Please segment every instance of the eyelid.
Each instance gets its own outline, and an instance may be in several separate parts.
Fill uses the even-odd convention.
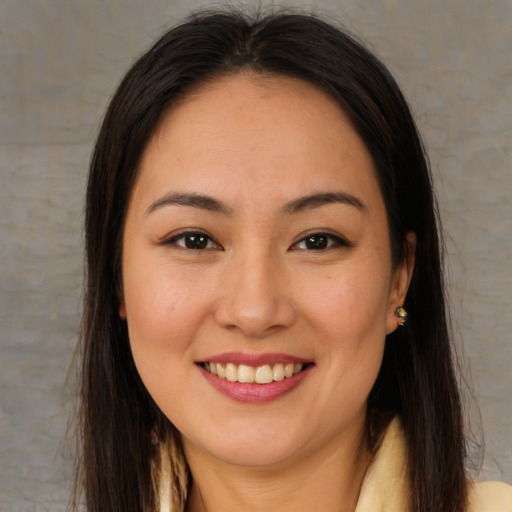
[[[303,248],[305,249],[297,249],[300,250],[316,252],[320,252],[341,247],[349,248],[354,247],[355,244],[342,235],[338,233],[334,233],[328,230],[313,230],[299,235],[298,239],[291,245],[289,250],[296,250],[298,245],[303,242],[305,242],[308,237],[317,236],[325,236],[329,238],[335,242],[329,245],[324,249],[316,249],[318,250]]]
[[[203,236],[209,239],[209,241],[214,243],[217,248],[223,250],[222,246],[216,241],[214,237],[204,230],[197,228],[185,228],[167,235],[158,241],[155,245],[164,246],[174,246],[186,250],[194,251],[194,249],[190,249],[183,246],[175,242],[189,235],[198,235]],[[203,249],[195,249],[195,251],[201,251],[212,249],[212,247],[208,247]]]

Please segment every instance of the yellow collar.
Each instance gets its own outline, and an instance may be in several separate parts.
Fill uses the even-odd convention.
[[[405,512],[409,510],[407,499],[409,495],[406,454],[406,449],[403,431],[399,419],[396,418],[390,423],[381,446],[374,460],[368,469],[362,485],[358,502],[355,512],[394,512],[398,511]]]
[[[408,503],[409,489],[407,470],[406,445],[403,430],[399,419],[397,417],[390,423],[381,446],[367,472],[362,485],[358,502],[355,512],[408,512],[410,508]],[[512,512],[512,487],[502,482],[490,482],[474,483],[469,483],[468,512]]]

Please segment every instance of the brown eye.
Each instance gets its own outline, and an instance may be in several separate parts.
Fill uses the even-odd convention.
[[[328,249],[332,247],[341,246],[348,246],[349,244],[341,238],[327,233],[315,233],[309,235],[302,239],[300,241],[293,245],[292,249],[295,250],[320,251]]]
[[[200,249],[204,249],[208,247],[209,238],[201,234],[191,234],[183,237],[184,246],[189,249],[197,250]]]
[[[219,248],[218,244],[210,237],[204,233],[198,232],[186,232],[175,236],[165,242],[165,245],[175,245],[185,249],[192,250],[203,250],[208,249]]]
[[[322,235],[313,235],[309,236],[304,239],[304,243],[305,247],[309,250],[317,250],[326,249],[329,245],[329,237],[326,235],[320,234]]]

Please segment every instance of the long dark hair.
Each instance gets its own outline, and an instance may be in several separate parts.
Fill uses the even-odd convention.
[[[407,325],[388,336],[381,371],[368,399],[367,436],[371,448],[375,448],[390,417],[401,416],[407,446],[411,512],[462,512],[466,507],[467,486],[463,462],[464,450],[460,399],[454,372],[446,315],[436,207],[426,155],[408,106],[394,79],[379,60],[346,33],[310,15],[279,13],[252,17],[236,12],[204,12],[166,33],[128,72],[110,103],[94,150],[88,182],[85,225],[87,274],[82,337],[82,367],[80,424],[81,446],[80,479],[89,512],[153,511],[161,498],[155,481],[167,474],[175,510],[183,509],[186,497],[187,471],[176,432],[148,394],[136,370],[130,350],[126,325],[118,315],[121,280],[121,241],[127,205],[142,153],[168,107],[197,83],[246,70],[262,74],[283,75],[304,79],[330,94],[344,110],[373,157],[387,210],[393,260],[396,265],[405,258],[407,232],[417,235],[416,264],[405,306],[409,313]]]

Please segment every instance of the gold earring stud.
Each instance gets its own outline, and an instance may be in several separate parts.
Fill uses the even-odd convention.
[[[406,323],[407,319],[407,312],[405,308],[401,306],[396,309],[395,314],[395,315],[398,319],[398,326],[402,326]]]

